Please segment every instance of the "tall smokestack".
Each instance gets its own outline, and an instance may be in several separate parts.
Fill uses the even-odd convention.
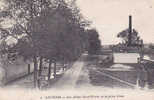
[[[129,19],[129,31],[128,44],[130,47],[131,43],[132,39],[131,41],[132,35],[132,16],[130,14]]]

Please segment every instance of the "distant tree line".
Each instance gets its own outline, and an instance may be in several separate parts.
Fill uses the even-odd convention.
[[[0,34],[1,44],[0,53],[3,55],[9,55],[12,53],[16,55],[10,56],[10,58],[18,59],[15,56],[22,56],[26,60],[31,60],[34,64],[34,82],[35,88],[37,85],[37,76],[38,72],[41,72],[43,62],[46,61],[49,63],[49,68],[51,68],[51,63],[56,63],[57,61],[61,61],[65,63],[70,62],[75,60],[86,50],[88,50],[90,54],[94,54],[100,47],[100,42],[98,32],[94,29],[86,29],[91,23],[85,19],[80,12],[79,8],[76,5],[74,1],[58,0],[4,0],[7,5],[3,11],[1,11],[1,23],[5,21],[4,19],[10,19],[14,22],[11,27],[7,27],[7,28],[0,26]],[[17,41],[13,44],[7,44],[7,38],[12,38]],[[39,71],[37,70],[39,67]]]

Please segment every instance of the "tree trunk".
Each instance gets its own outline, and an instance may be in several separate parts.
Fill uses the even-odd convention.
[[[56,78],[56,61],[54,60],[53,64],[54,62],[54,78]]]
[[[48,81],[50,79],[51,73],[51,68],[52,60],[50,60],[49,63],[49,68],[48,77]]]
[[[37,76],[37,60],[36,56],[33,57],[34,67],[34,88],[37,88],[38,87]]]
[[[65,58],[63,58],[63,72],[65,69]]]
[[[43,57],[40,57],[40,61],[39,68],[39,77],[41,74],[43,61]]]

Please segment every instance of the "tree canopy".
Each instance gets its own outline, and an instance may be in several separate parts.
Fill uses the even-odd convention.
[[[138,33],[139,34],[134,28],[131,34],[131,41],[132,45],[136,46],[135,45],[137,46],[138,44],[138,46],[141,45],[142,40],[139,35],[138,37]],[[122,39],[123,43],[123,44],[128,45],[129,37],[129,29],[126,29],[118,33],[117,37]]]
[[[36,78],[37,74],[38,60],[39,58],[41,63],[42,62],[44,61],[42,59],[58,61],[60,60],[71,61],[77,59],[80,54],[84,51],[88,44],[87,40],[88,40],[86,31],[86,27],[88,27],[89,23],[89,21],[85,20],[81,13],[79,9],[74,2],[75,1],[57,0],[7,0],[5,1],[7,6],[1,13],[3,13],[2,19],[9,19],[13,22],[11,26],[6,28],[1,26],[0,30],[1,34],[1,39],[3,42],[3,48],[1,48],[1,52],[6,52],[2,54],[8,54],[12,53],[12,52],[18,56],[23,56],[26,60],[30,60],[34,62],[34,77]],[[13,38],[17,41],[13,44],[9,45],[10,44],[5,43],[8,37]],[[6,20],[2,20],[1,23],[5,21]],[[37,82],[36,79],[35,82]]]
[[[99,51],[101,47],[101,42],[99,38],[99,35],[96,29],[89,29],[91,30],[87,30],[88,34],[88,40],[89,46],[88,50],[89,54],[97,54]]]

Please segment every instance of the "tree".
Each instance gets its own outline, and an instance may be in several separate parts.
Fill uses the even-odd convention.
[[[40,57],[39,52],[39,39],[41,38],[41,34],[37,34],[37,29],[40,28],[40,25],[37,25],[36,27],[36,23],[32,23],[43,11],[50,8],[53,13],[57,9],[53,7],[58,5],[55,3],[57,2],[52,2],[52,3],[48,0],[12,0],[7,0],[8,5],[9,5],[7,9],[5,10],[9,12],[9,16],[6,17],[8,17],[15,21],[15,24],[9,29],[9,33],[8,36],[13,35],[11,36],[21,37],[20,40],[20,42],[18,38],[17,37],[18,42],[16,46],[12,48],[11,49],[15,48],[16,52],[20,52],[17,54],[19,54],[27,58],[32,58],[32,59],[34,63],[34,86],[37,87],[37,77],[38,57]],[[26,51],[22,50],[24,49],[28,49]]]
[[[141,46],[143,41],[142,41],[138,35],[138,33],[134,28],[131,35],[131,42],[132,44],[130,45],[135,46]],[[124,30],[119,33],[118,33],[117,37],[122,39],[124,44],[127,46],[128,46],[129,40],[129,29],[126,29]]]
[[[43,59],[47,59],[48,62],[49,60],[49,68],[51,65],[51,61],[64,60],[71,61],[77,58],[81,53],[84,49],[83,45],[87,45],[82,37],[85,32],[85,27],[88,26],[88,22],[84,20],[81,14],[80,15],[80,11],[77,7],[76,8],[74,2],[70,5],[63,0],[30,0],[7,0],[8,6],[5,11],[5,12],[9,13],[3,18],[9,18],[13,20],[15,22],[11,28],[6,28],[8,29],[3,28],[3,30],[5,30],[3,38],[11,36],[16,38],[17,42],[14,46],[10,47],[7,51],[13,50],[15,53],[16,51],[19,56],[23,56],[25,59],[29,59],[33,61],[34,65],[34,86],[37,87],[37,75],[38,63],[40,62],[39,66],[40,70],[39,72],[41,72],[42,62],[43,64]]]
[[[89,39],[88,37],[89,46],[88,50],[89,54],[97,54],[101,47],[101,41],[99,39],[99,35],[97,31],[95,30],[97,29],[91,29],[87,31],[88,33]]]

